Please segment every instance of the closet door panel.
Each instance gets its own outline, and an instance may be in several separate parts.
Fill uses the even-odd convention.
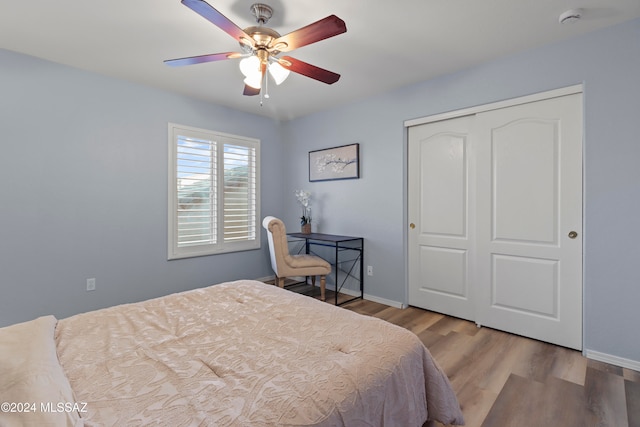
[[[476,257],[477,323],[510,332],[576,349],[582,349],[582,95],[576,94],[480,113],[476,117],[473,137],[477,147],[477,214]]]
[[[467,319],[473,319],[475,311],[470,283],[472,266],[470,260],[472,225],[469,220],[473,217],[469,180],[472,170],[470,161],[471,151],[469,132],[473,116],[409,128],[409,205],[411,228],[409,234],[409,304]]]

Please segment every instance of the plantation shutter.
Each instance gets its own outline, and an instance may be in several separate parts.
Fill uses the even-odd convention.
[[[169,234],[169,259],[197,256],[251,249],[260,248],[259,217],[259,141],[241,137],[170,124]]]
[[[256,197],[255,148],[228,144],[224,144],[224,238],[225,242],[255,239],[256,221]]]
[[[217,169],[216,154],[216,142],[196,139],[178,135],[177,146],[177,195],[178,199],[177,218],[178,247],[208,244],[213,244],[217,243],[216,192]]]

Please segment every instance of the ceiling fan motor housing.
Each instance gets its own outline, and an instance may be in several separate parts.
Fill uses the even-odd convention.
[[[261,26],[252,26],[244,29],[244,32],[252,38],[255,42],[257,48],[263,47],[265,48],[269,46],[272,41],[280,37],[280,34],[274,30],[270,28]]]
[[[273,14],[273,9],[269,6],[265,4],[261,3],[255,3],[250,6],[250,10],[256,19],[256,22],[261,25],[266,24]]]
[[[276,31],[263,25],[267,23],[273,14],[273,9],[268,5],[261,3],[256,3],[251,5],[250,9],[255,18],[258,25],[245,28],[243,31],[255,41],[255,50],[265,49],[269,49],[272,55],[279,53],[278,49],[274,49],[275,46],[270,46],[273,40],[280,38],[280,34]]]

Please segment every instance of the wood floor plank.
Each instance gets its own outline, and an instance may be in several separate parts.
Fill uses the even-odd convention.
[[[493,333],[493,331],[483,328],[483,330],[476,335],[473,344],[467,348],[460,349],[464,356],[458,359],[458,363],[452,367],[452,376],[450,379],[453,384],[461,388],[467,383],[475,383],[479,388],[486,389],[491,389],[488,384],[493,383],[492,378],[496,371],[501,371],[498,366],[510,349],[508,342],[511,336],[504,333]],[[486,357],[489,353],[493,357]],[[495,392],[496,387],[493,387]]]
[[[640,382],[640,372],[632,370],[627,368],[623,368],[623,377],[627,380],[636,382]]]
[[[555,426],[570,427],[585,427],[586,401],[582,387],[573,383],[553,377],[549,377],[547,382],[543,383],[516,375],[511,375],[495,402],[482,427],[512,426],[533,427]]]
[[[530,339],[523,338],[522,344],[522,356],[514,368],[514,373],[539,382],[544,382],[551,371],[554,363],[554,359],[556,355],[555,346],[550,344]]]
[[[417,334],[430,327],[444,316],[440,315],[436,315],[428,316],[430,315],[420,316],[421,310],[413,307],[408,307],[407,309],[398,311],[384,318],[391,323],[401,326]]]
[[[457,327],[462,320],[451,317],[442,315],[442,316],[439,320],[429,327],[430,331],[438,333],[442,335],[446,335]]]
[[[628,427],[628,421],[626,400],[625,385],[623,377],[614,373],[607,372],[609,369],[606,370],[593,368],[589,366],[587,371],[584,389],[587,397],[587,408],[590,417],[589,421],[589,425],[600,426]],[[601,361],[597,366],[601,368]],[[612,371],[618,371],[615,369],[610,369]]]
[[[349,309],[358,313],[371,316],[375,316],[384,309],[389,308],[386,305],[371,301],[363,300],[357,300],[348,304],[350,304]]]
[[[481,427],[487,415],[491,409],[497,397],[497,394],[490,391],[481,389],[472,385],[470,385],[457,392],[458,399],[465,418],[465,427]]]
[[[545,425],[553,425],[571,427],[585,427],[589,425],[587,419],[587,400],[585,396],[584,389],[581,385],[555,377],[549,376],[544,384],[545,396],[544,394],[543,406],[539,409],[544,415],[538,420]]]
[[[431,350],[437,346],[439,342],[445,338],[444,336],[433,332],[427,329],[417,334],[420,339],[427,348]]]
[[[619,376],[623,376],[623,368],[603,362],[589,359],[587,365],[588,368],[598,370],[604,372],[610,373]]]
[[[497,394],[501,391],[512,372],[513,367],[521,358],[522,351],[518,343],[518,337],[506,334],[502,346],[504,351],[497,352],[496,357],[490,367],[484,379],[477,384],[484,389],[488,389]]]
[[[387,321],[397,315],[399,309],[397,309],[393,307],[388,307],[376,314],[376,317]],[[347,308],[349,307],[344,307]]]
[[[559,347],[557,347],[554,361],[551,367],[550,375],[568,381],[581,385],[584,385],[586,375],[587,359],[579,352],[575,350]]]
[[[479,327],[474,323],[469,321],[461,320],[457,326],[455,326],[453,330],[457,332],[466,334],[467,335],[474,336],[482,329]]]
[[[452,332],[444,336],[438,334],[434,334],[429,331],[424,331],[419,337],[432,354],[438,354],[439,363],[450,379],[459,375],[458,370],[465,365],[466,352],[462,350],[473,346],[473,338],[456,332]],[[424,336],[429,333],[433,334],[438,339],[434,340],[424,340]]]
[[[625,380],[625,390],[627,411],[628,421],[629,427],[640,427],[640,382],[636,382],[628,380]]]
[[[482,427],[528,426],[538,425],[542,426],[545,424],[532,424],[532,420],[534,420],[542,422],[542,414],[539,412],[544,402],[544,384],[516,375],[511,375],[500,393],[483,423]]]

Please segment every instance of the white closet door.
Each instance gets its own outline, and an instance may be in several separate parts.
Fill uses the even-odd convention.
[[[408,164],[408,209],[410,228],[408,232],[409,304],[473,321],[479,324],[580,350],[582,341],[582,94],[575,94],[487,111],[469,116],[409,127]]]
[[[473,115],[409,128],[408,164],[409,172],[408,192],[410,229],[408,238],[409,250],[409,304],[466,319],[473,320],[475,316],[472,285],[473,237],[474,200],[470,178],[473,174],[472,153],[469,136]]]
[[[576,94],[482,113],[476,116],[474,134],[478,167],[476,178],[478,196],[476,251],[477,260],[478,302],[476,323],[576,349],[582,349],[582,94]]]

